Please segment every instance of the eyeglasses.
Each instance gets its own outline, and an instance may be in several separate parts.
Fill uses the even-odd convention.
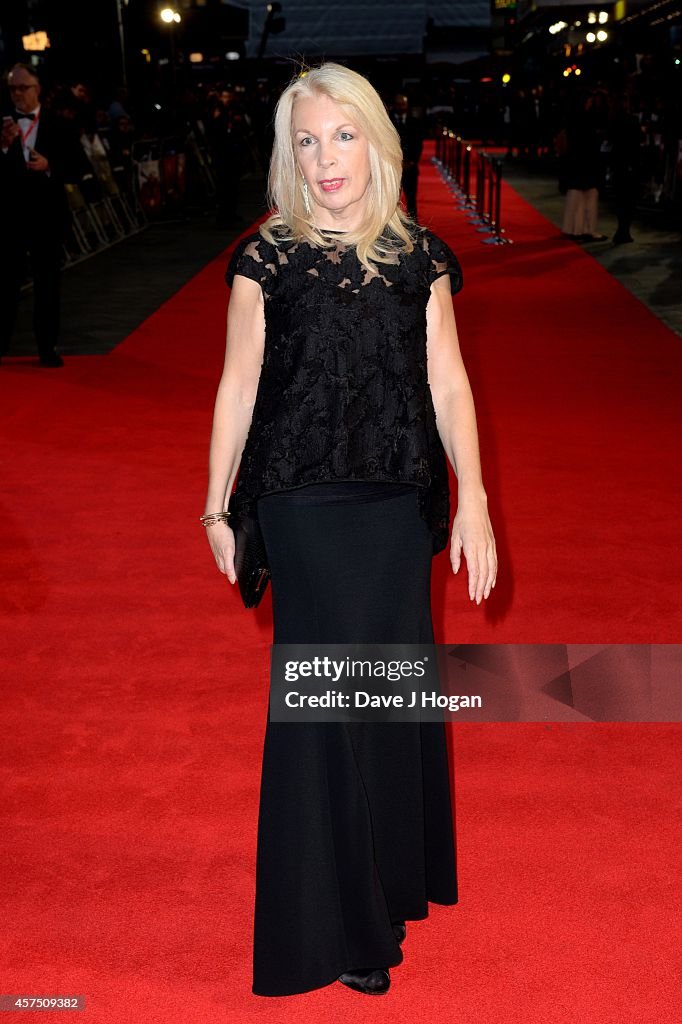
[[[36,88],[36,84],[27,85],[25,84],[9,84],[8,88],[10,92],[25,92],[32,88]]]

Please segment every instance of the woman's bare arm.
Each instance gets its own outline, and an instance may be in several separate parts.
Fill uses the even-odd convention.
[[[427,305],[427,354],[428,376],[440,437],[458,480],[458,490],[472,490],[485,497],[481,468],[474,401],[467,373],[461,356],[448,275],[443,275],[432,284],[431,297]]]
[[[461,550],[465,555],[469,572],[469,595],[480,603],[481,597],[488,597],[496,578],[497,564],[495,542],[487,510],[487,495],[483,485],[474,401],[467,373],[462,360],[456,327],[449,276],[443,275],[434,281],[426,311],[427,323],[427,360],[429,385],[431,390],[439,435],[458,480],[458,508],[453,527],[450,556],[454,572],[459,570]]]
[[[238,274],[234,278],[228,307],[225,361],[216,396],[209,454],[209,485],[204,510],[205,514],[226,510],[252,419],[264,353],[265,332],[264,301],[260,283]],[[234,535],[225,522],[218,522],[205,528],[219,570],[234,584]]]
[[[224,366],[216,396],[209,454],[209,482],[205,513],[225,510],[238,469],[239,463],[251,422],[264,353],[265,326],[263,294],[259,283],[241,275],[235,275],[228,308],[226,346]]]

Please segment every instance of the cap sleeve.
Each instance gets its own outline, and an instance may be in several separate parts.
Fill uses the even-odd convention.
[[[457,258],[447,243],[433,233],[427,230],[424,234],[422,245],[426,254],[427,280],[429,288],[436,279],[444,274],[449,274],[451,291],[453,295],[462,289],[463,283],[463,277],[461,267]]]
[[[233,286],[234,277],[238,274],[247,277],[260,283],[264,291],[268,290],[271,281],[276,271],[276,260],[274,246],[262,237],[259,232],[255,232],[240,239],[229,260],[225,275],[225,280],[229,287]]]

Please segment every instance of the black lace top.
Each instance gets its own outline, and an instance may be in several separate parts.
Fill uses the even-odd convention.
[[[446,456],[437,429],[426,365],[426,309],[432,281],[447,272],[453,295],[463,287],[460,263],[446,243],[426,228],[421,228],[412,254],[399,254],[372,274],[358,261],[354,246],[344,244],[343,233],[335,230],[329,247],[281,241],[271,245],[257,231],[239,240],[224,276],[230,288],[237,273],[260,282],[265,299],[265,348],[251,426],[243,449],[234,499],[249,509],[261,495],[323,481],[366,480],[416,484],[419,489],[419,510],[432,532],[434,555],[447,545],[450,507]]]

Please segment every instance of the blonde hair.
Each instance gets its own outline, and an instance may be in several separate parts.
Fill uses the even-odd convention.
[[[281,240],[307,241],[322,247],[330,245],[329,236],[309,222],[304,205],[301,175],[294,150],[292,122],[294,104],[299,97],[327,97],[345,110],[368,140],[370,179],[365,197],[368,211],[365,221],[358,229],[346,233],[344,241],[355,245],[358,259],[370,271],[376,269],[370,264],[395,262],[395,252],[411,252],[414,247],[414,230],[417,226],[399,205],[403,159],[399,135],[379,94],[365,77],[340,64],[327,62],[316,67],[300,71],[285,88],[277,103],[274,116],[274,141],[268,177],[267,200],[272,213],[260,227],[260,233],[271,243]]]

